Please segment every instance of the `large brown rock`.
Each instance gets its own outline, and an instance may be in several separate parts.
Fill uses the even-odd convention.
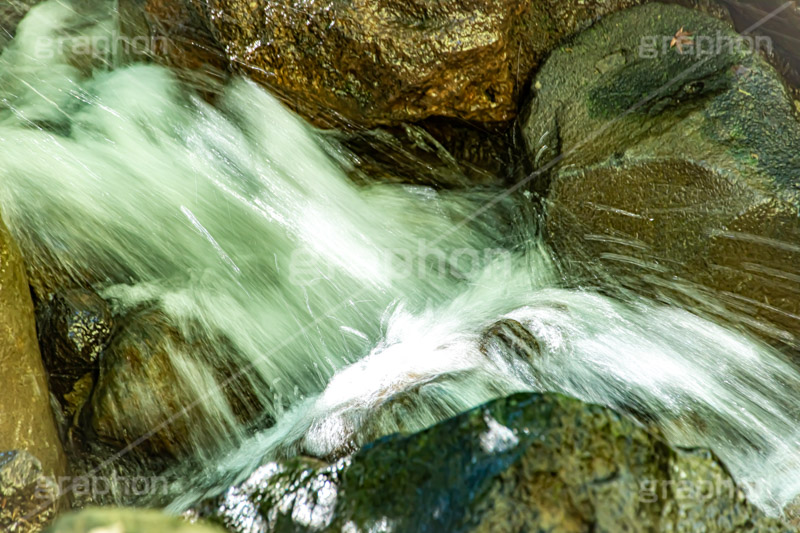
[[[4,225],[0,221],[0,384],[0,450],[26,450],[40,460],[45,475],[57,475],[64,472],[65,462],[50,405],[50,393],[37,341],[32,301],[20,253]]]
[[[576,266],[600,283],[618,283],[648,295],[714,313],[719,311],[717,304],[725,305],[720,317],[745,327],[773,341],[795,345],[800,327],[800,281],[796,270],[800,257],[800,224],[794,204],[752,190],[698,164],[677,160],[663,160],[598,166],[560,174],[548,197],[548,235],[568,265]]]
[[[341,1],[312,4],[284,1],[242,2],[238,0],[210,0],[197,2],[204,11],[214,33],[233,64],[286,97],[288,101],[317,122],[331,116],[362,122],[388,123],[419,119],[434,115],[452,116],[488,122],[509,120],[514,114],[516,89],[511,57],[518,50],[513,39],[514,23],[525,11],[524,1],[504,0],[490,3],[458,0],[438,2],[384,0],[376,2]]]
[[[232,70],[246,73],[267,86],[315,124],[326,126],[351,121],[362,126],[391,125],[437,116],[487,123],[505,122],[516,117],[518,102],[533,68],[561,39],[591,24],[597,17],[642,2],[638,0],[574,0],[555,2],[448,0],[434,3],[420,0],[336,0],[325,2],[298,2],[294,0],[150,0],[147,7],[152,19],[167,25],[177,41],[214,63],[207,53],[208,31]],[[194,16],[185,12],[186,1],[196,8]],[[203,19],[206,27],[198,28],[192,17]]]
[[[799,216],[800,128],[797,105],[779,74],[759,53],[725,45],[738,37],[726,22],[677,6],[650,4],[610,16],[553,53],[534,79],[534,92],[524,127],[530,155],[536,170],[535,189],[547,192],[547,235],[568,269],[604,286],[615,283],[670,301],[688,302],[693,309],[706,309],[775,341],[796,345],[800,328]],[[682,53],[668,45],[670,37],[682,26],[699,41],[721,45],[718,51],[699,55],[692,48]]]

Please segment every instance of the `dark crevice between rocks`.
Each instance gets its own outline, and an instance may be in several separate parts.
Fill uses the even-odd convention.
[[[355,182],[364,185],[377,182],[415,184],[447,189],[462,189],[470,187],[496,188],[514,183],[525,170],[525,161],[519,146],[515,124],[488,125],[443,118],[432,118],[420,123],[403,125],[389,128],[363,129],[351,127],[322,134],[342,147],[333,156],[344,157],[344,167]]]

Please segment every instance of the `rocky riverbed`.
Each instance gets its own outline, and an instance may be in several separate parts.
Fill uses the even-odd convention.
[[[631,402],[615,408],[561,395],[536,364],[562,348],[548,330],[511,317],[530,290],[546,286],[617,300],[683,310],[724,328],[721,350],[748,346],[753,375],[719,360],[720,382],[751,385],[753,395],[785,394],[758,413],[738,406],[752,426],[731,426],[731,441],[760,448],[760,435],[742,435],[740,428],[793,423],[800,328],[800,171],[799,12],[795,4],[735,1],[440,1],[138,0],[12,1],[0,7],[0,142],[26,160],[0,160],[0,269],[0,529],[17,532],[218,531],[795,531],[797,501],[737,478],[715,451],[675,441],[676,427],[725,429],[710,412],[666,404],[662,419],[631,390]],[[437,283],[399,281],[358,261],[408,231],[408,242],[451,241],[445,258],[422,248],[417,276],[447,270]],[[142,181],[151,171],[168,177],[118,195],[119,218],[101,212],[111,193],[102,180]],[[316,252],[312,282],[295,283],[287,243]],[[265,89],[295,115],[262,125]],[[507,257],[529,277],[473,275]],[[585,335],[599,346],[617,325],[607,322]],[[567,300],[543,305],[556,318],[573,314]],[[410,343],[385,369],[368,363]],[[198,239],[183,248],[169,245],[177,230]],[[147,220],[138,207],[162,206],[163,220]],[[349,317],[327,309],[341,298],[353,312]],[[251,355],[274,347],[281,356],[255,362]],[[100,234],[121,251],[105,251],[93,240]],[[771,392],[762,380],[764,368],[779,381]],[[222,468],[250,454],[234,476]],[[286,156],[277,151],[283,137],[297,149]],[[238,337],[248,327],[273,333]],[[141,48],[107,46],[136,39]],[[664,340],[653,325],[653,347]],[[693,356],[712,356],[705,344]],[[328,184],[325,173],[347,181]]]

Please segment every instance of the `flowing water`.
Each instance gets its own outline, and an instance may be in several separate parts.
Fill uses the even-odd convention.
[[[775,515],[800,492],[800,425],[794,399],[800,388],[800,374],[778,352],[754,339],[683,310],[631,297],[621,300],[577,288],[561,277],[538,233],[533,205],[524,193],[499,198],[497,190],[437,192],[420,186],[353,186],[335,155],[340,148],[301,122],[262,89],[241,79],[222,87],[213,106],[179,82],[169,70],[149,63],[115,66],[113,56],[87,61],[70,46],[49,46],[70,39],[115,35],[119,23],[103,1],[88,13],[83,2],[49,0],[30,12],[0,59],[0,209],[33,271],[89,282],[112,302],[118,315],[146,304],[160,308],[189,339],[224,339],[224,353],[257,390],[260,403],[277,424],[255,432],[238,422],[224,394],[229,383],[214,381],[203,360],[176,346],[173,355],[187,398],[202,397],[201,405],[192,407],[214,444],[197,444],[196,457],[209,467],[186,486],[171,508],[178,510],[242,477],[267,458],[301,452],[331,458],[382,434],[421,429],[490,399],[525,390],[557,391],[632,413],[657,424],[673,444],[712,447],[760,507]],[[531,363],[485,333],[500,320],[526,328],[539,344]],[[404,393],[415,400],[395,405],[391,401]]]

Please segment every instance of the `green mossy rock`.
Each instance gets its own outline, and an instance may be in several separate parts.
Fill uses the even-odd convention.
[[[178,517],[170,516],[154,510],[122,508],[89,508],[79,512],[66,515],[58,519],[51,527],[47,529],[47,533],[224,533],[223,529],[203,523],[190,523]]]
[[[738,36],[726,22],[679,6],[648,4],[608,17],[553,53],[537,75],[524,127],[529,154],[537,169],[535,189],[547,192],[547,235],[569,270],[587,275],[592,282],[606,283],[606,274],[637,290],[669,300],[687,299],[716,310],[719,302],[739,315],[734,320],[774,341],[796,345],[800,326],[800,218],[800,122],[795,102],[780,75],[760,55],[734,43]],[[672,35],[680,28],[692,33],[697,45],[680,51],[669,46]]]
[[[637,424],[611,410],[558,395],[521,394],[492,402],[412,436],[390,436],[367,446],[348,459],[332,464],[302,458],[264,465],[243,483],[200,506],[198,513],[234,531],[392,531],[396,532],[491,531],[791,531],[784,523],[766,517],[746,501],[722,465],[707,451],[675,450]]]

